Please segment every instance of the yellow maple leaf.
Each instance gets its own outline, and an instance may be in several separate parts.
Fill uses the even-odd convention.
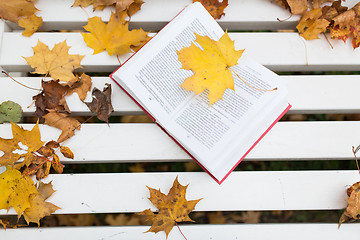
[[[37,46],[33,47],[34,55],[31,57],[23,57],[31,67],[35,68],[35,71],[31,73],[42,74],[48,74],[56,80],[67,82],[72,81],[75,77],[72,70],[83,67],[80,64],[80,63],[84,56],[80,55],[72,55],[68,54],[70,47],[66,43],[66,41],[56,44],[51,51],[47,45],[38,40]]]
[[[182,87],[189,91],[194,91],[196,95],[207,89],[209,90],[209,106],[222,98],[224,93],[227,88],[234,90],[234,82],[230,67],[236,65],[244,50],[235,50],[234,41],[232,41],[226,32],[218,41],[213,40],[206,36],[201,36],[195,33],[196,37],[196,41],[203,49],[197,47],[193,42],[190,47],[185,47],[178,52],[178,58],[182,65],[182,69],[192,70],[195,74],[185,80],[181,87]]]
[[[30,16],[36,12],[39,10],[35,8],[34,3],[37,0],[10,0],[12,1],[6,0],[0,0],[0,18],[14,22],[17,22],[18,17],[26,16]]]
[[[20,158],[24,158],[24,162],[31,161],[32,156],[34,151],[35,152],[45,143],[41,141],[40,131],[38,125],[38,123],[33,127],[31,131],[26,130],[22,127],[21,127],[14,123],[11,123],[12,129],[13,139],[8,139],[0,138],[0,149],[4,154],[0,158],[0,166],[10,165],[14,165],[16,161],[20,159]],[[26,150],[27,152],[22,154],[14,153],[15,150]],[[26,145],[28,149],[24,149],[19,146],[20,141],[24,145]]]
[[[141,29],[128,30],[128,24],[125,20],[126,15],[124,13],[120,14],[116,14],[112,13],[108,24],[103,22],[100,17],[94,17],[88,19],[88,24],[83,28],[91,33],[82,33],[85,43],[94,50],[94,54],[96,54],[106,50],[110,56],[113,55],[119,55],[131,52],[131,47],[140,45],[144,43],[147,39],[147,33]]]
[[[298,24],[296,27],[298,30],[300,35],[306,39],[307,40],[311,40],[320,38],[318,36],[319,33],[325,32],[330,23],[328,20],[321,18],[322,14],[322,10],[321,8],[317,8],[307,12],[303,15]]]
[[[19,218],[25,210],[31,206],[29,199],[31,194],[37,193],[36,187],[35,187],[34,183],[31,178],[27,176],[23,176],[19,171],[8,166],[7,165],[7,170],[0,175],[0,209],[4,209],[8,210],[11,207],[13,207],[17,213]]]
[[[175,223],[186,221],[194,222],[188,215],[194,208],[195,208],[196,204],[202,199],[187,201],[185,196],[188,185],[186,186],[181,185],[178,181],[178,177],[177,176],[167,196],[158,190],[148,187],[150,192],[150,196],[149,200],[151,201],[153,205],[157,207],[159,211],[155,215],[149,208],[138,214],[145,216],[148,221],[152,221],[152,227],[146,232],[154,232],[165,231],[167,238]]]
[[[33,33],[37,31],[39,27],[43,24],[43,20],[42,17],[39,17],[34,14],[32,15],[27,17],[23,17],[18,20],[18,25],[21,27],[25,28],[25,29],[21,35],[29,37],[34,34]]]

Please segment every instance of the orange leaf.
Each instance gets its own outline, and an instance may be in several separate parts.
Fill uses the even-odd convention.
[[[33,15],[25,17],[20,18],[18,21],[18,25],[21,27],[25,28],[25,29],[21,35],[29,37],[34,34],[33,33],[37,31],[40,26],[42,26],[43,22],[43,21],[42,17],[39,17],[34,14]]]
[[[35,8],[34,3],[37,0],[10,0],[12,1],[6,0],[0,0],[0,18],[14,22],[17,22],[18,18],[21,17],[26,16],[30,16],[39,10]]]

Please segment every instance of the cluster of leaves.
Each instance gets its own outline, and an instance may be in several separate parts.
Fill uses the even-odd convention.
[[[10,1],[4,0],[0,0],[0,18],[16,23],[21,27],[25,28],[23,35],[28,37],[38,30],[38,29],[43,23],[43,19],[35,15],[36,11],[40,11],[35,7],[34,3],[37,0],[14,0]]]
[[[285,8],[289,8],[293,14],[301,14],[302,16],[297,26],[300,35],[307,40],[318,39],[318,34],[329,31],[332,39],[339,39],[345,42],[348,38],[352,39],[352,44],[354,49],[360,46],[360,3],[357,3],[353,8],[349,9],[341,5],[341,0],[334,1],[332,0],[303,0],[299,1],[293,0],[278,0],[274,1]],[[327,3],[332,2],[332,6],[323,6],[323,3]]]

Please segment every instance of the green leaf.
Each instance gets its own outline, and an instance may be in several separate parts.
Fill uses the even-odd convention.
[[[16,123],[19,122],[22,116],[22,109],[20,105],[12,101],[7,101],[0,104],[0,123],[12,122]]]

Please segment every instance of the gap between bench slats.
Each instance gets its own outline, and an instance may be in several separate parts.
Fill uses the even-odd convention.
[[[83,124],[81,130],[64,144],[74,150],[75,160],[61,159],[66,163],[71,163],[142,162],[157,162],[190,161],[190,157],[166,134],[155,124],[110,124],[109,128],[106,123],[102,124]],[[312,122],[280,122],[274,126],[272,130],[259,142],[246,158],[246,160],[342,160],[353,160],[353,155],[350,146],[356,146],[360,144],[358,136],[360,135],[360,121],[334,121]],[[41,124],[40,129],[43,141],[56,140],[61,130]],[[12,138],[11,127],[7,124],[0,124],[1,138]],[[24,124],[26,129],[31,129],[34,124]]]
[[[206,172],[140,173],[118,173],[96,174],[67,174],[49,175],[45,182],[52,181],[56,193],[47,200],[62,208],[54,213],[57,214],[84,213],[126,213],[139,212],[150,207],[153,211],[157,210],[148,199],[149,193],[147,186],[158,189],[167,194],[177,175],[182,185],[188,185],[186,199],[191,200],[203,198],[196,206],[195,211],[232,211],[255,210],[333,210],[346,208],[346,188],[360,179],[358,171],[259,171],[243,172],[235,171],[219,186]],[[10,209],[9,214],[16,214],[14,210]],[[0,214],[6,214],[6,210],[0,210]]]
[[[358,90],[360,87],[360,75],[305,75],[303,76],[280,76],[286,80],[289,91],[288,97],[292,107],[289,113],[305,114],[314,113],[318,114],[323,113],[360,113],[360,101],[358,101]],[[0,89],[7,89],[6,91],[2,91],[0,97],[0,102],[11,100],[20,103],[26,116],[34,113],[35,109],[34,103],[29,107],[32,101],[32,96],[36,95],[38,91],[26,89],[7,77],[0,78]],[[116,112],[111,115],[144,114],[142,110],[108,77],[93,77],[93,87],[97,87],[98,89],[102,90],[106,83],[111,83],[113,92],[112,95],[112,103]],[[68,96],[67,101],[70,109],[74,115],[90,115],[89,110],[78,98],[76,94],[72,96]],[[28,86],[35,88],[40,88],[41,84],[41,78],[35,78],[27,77],[23,78],[17,77],[18,81]],[[86,101],[91,102],[91,94],[89,91]]]
[[[303,40],[297,33],[230,33],[230,37],[235,40],[237,49],[245,48],[247,53],[255,60],[275,71],[358,71],[360,59],[359,49],[353,50],[349,40],[346,45],[341,41],[330,40],[334,48],[332,49],[322,35],[318,40],[307,41]],[[103,52],[92,56],[93,50],[86,46],[80,33],[36,33],[30,38],[24,37],[19,33],[5,33],[3,35],[3,40],[1,48],[0,64],[5,70],[14,72],[23,71],[27,72],[32,70],[23,57],[24,56],[28,57],[33,55],[32,47],[37,44],[38,38],[52,48],[54,44],[66,40],[68,45],[71,47],[68,53],[86,55],[81,63],[86,72],[111,72],[118,68],[119,64],[116,56],[110,56],[105,52]],[[120,57],[122,64],[131,54]]]
[[[198,224],[194,225],[186,224],[181,224],[180,227],[184,234],[190,239],[214,240],[233,239],[249,239],[254,240],[275,239],[282,240],[325,239],[329,240],[350,239],[360,234],[360,224],[343,224],[339,230],[336,224],[303,224],[299,223],[297,224],[242,224],[206,225]],[[154,240],[165,239],[165,232],[156,233],[145,233],[149,228],[149,226],[109,226],[107,227],[69,227],[47,228],[34,228],[10,229],[0,231],[0,237],[9,240],[27,239],[26,238],[41,240],[47,240],[50,238],[53,240],[74,239],[101,240],[123,239]],[[180,240],[184,239],[176,227],[170,233],[168,239],[175,240]]]

